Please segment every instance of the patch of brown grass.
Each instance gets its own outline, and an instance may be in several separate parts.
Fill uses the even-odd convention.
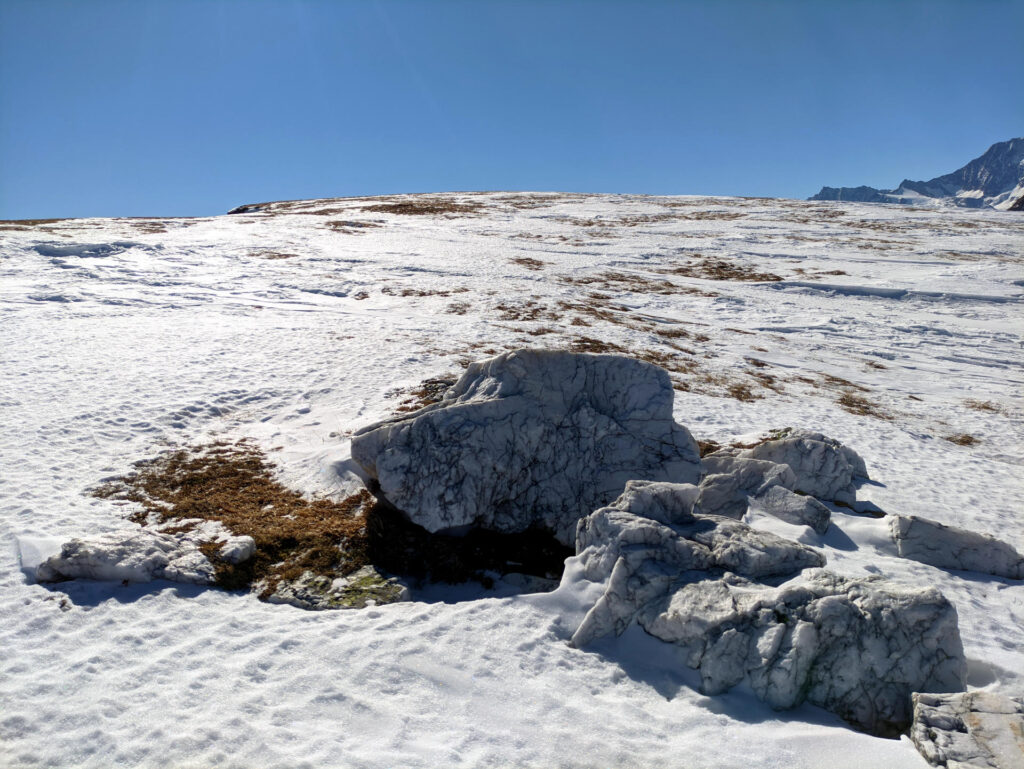
[[[456,201],[442,198],[423,198],[406,201],[391,203],[382,203],[361,207],[362,211],[378,213],[384,213],[400,215],[422,215],[435,216],[447,214],[459,216],[472,216],[480,213],[484,207],[482,203],[474,202],[460,203]]]
[[[573,338],[570,342],[569,348],[572,352],[591,353],[629,354],[626,348],[614,343],[597,339],[591,337],[581,336]]]
[[[746,383],[734,382],[728,386],[727,391],[728,395],[733,398],[745,402],[752,402],[757,398]]]
[[[277,260],[293,258],[297,258],[299,254],[279,252],[269,250],[259,250],[251,252],[252,256],[265,259],[273,260]]]
[[[499,312],[499,318],[504,321],[517,322],[546,320],[553,321],[561,321],[561,315],[545,305],[540,304],[535,298],[519,302],[508,301],[497,304],[494,309]]]
[[[130,517],[137,523],[162,524],[197,519],[219,521],[234,534],[252,536],[256,543],[255,556],[239,565],[231,565],[218,560],[218,543],[209,543],[201,548],[215,566],[219,585],[238,590],[266,578],[268,588],[260,597],[271,595],[281,581],[293,581],[307,571],[332,578],[349,574],[367,564],[365,515],[373,503],[373,496],[365,489],[339,502],[324,499],[310,500],[278,483],[262,452],[245,440],[235,443],[219,442],[204,446],[185,446],[135,464],[135,471],[93,490],[97,497],[133,501],[142,507]]]
[[[426,379],[413,389],[406,391],[396,391],[391,394],[402,394],[406,395],[395,410],[396,413],[409,413],[441,401],[445,393],[456,383],[457,378],[454,374]]]
[[[887,414],[865,398],[855,393],[851,390],[847,390],[842,393],[837,400],[837,403],[845,410],[856,415],[869,416],[881,419],[892,419]]]
[[[979,442],[977,438],[969,434],[955,434],[957,435],[947,436],[944,439],[957,445],[964,446],[971,446],[976,444]]]
[[[968,399],[964,401],[965,406],[974,410],[993,413],[1002,413],[1002,408],[991,401],[981,401],[973,399]]]
[[[364,221],[342,220],[328,220],[323,225],[335,232],[343,234],[357,234],[372,228],[381,227],[380,223]]]
[[[427,297],[432,296],[445,297],[449,297],[455,294],[466,293],[470,289],[463,287],[445,290],[441,289],[421,289],[405,286],[407,287],[397,288],[390,286],[385,286],[381,289],[381,293],[390,296],[413,297]]]
[[[541,260],[529,257],[521,257],[523,256],[510,259],[511,262],[532,271],[540,271],[547,263]]]
[[[742,264],[729,262],[722,259],[707,257],[702,257],[697,262],[665,269],[663,273],[707,280],[753,282],[775,282],[783,280],[781,276],[767,272],[759,272]]]
[[[0,220],[0,229],[5,230],[27,230],[34,227],[57,223],[69,220],[57,218],[58,219],[31,219],[9,220]]]

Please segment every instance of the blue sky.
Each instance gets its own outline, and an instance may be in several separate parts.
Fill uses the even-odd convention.
[[[997,141],[1024,135],[1024,1],[852,0],[673,2],[568,2],[248,0],[104,1],[0,0],[0,218],[137,215],[209,215],[253,201],[420,191],[507,189],[807,197],[824,184],[894,186],[904,177],[927,178],[953,170]]]

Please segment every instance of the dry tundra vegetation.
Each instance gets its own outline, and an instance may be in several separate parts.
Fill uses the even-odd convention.
[[[245,440],[232,443],[219,442],[203,446],[186,446],[167,451],[154,458],[136,463],[133,472],[92,489],[93,496],[136,504],[137,508],[128,518],[168,534],[192,529],[201,521],[219,521],[234,534],[252,536],[257,546],[254,557],[236,566],[218,560],[219,544],[209,543],[200,548],[216,567],[218,584],[228,589],[244,589],[259,583],[264,598],[272,594],[280,582],[297,580],[307,570],[319,576],[336,577],[350,574],[368,563],[366,515],[374,500],[366,489],[338,501],[323,499],[311,500],[277,482],[263,452]]]

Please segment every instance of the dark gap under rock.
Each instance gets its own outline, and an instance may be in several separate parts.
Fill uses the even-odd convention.
[[[368,560],[379,568],[401,577],[456,583],[473,580],[489,586],[490,580],[487,571],[502,574],[519,573],[558,581],[563,573],[565,559],[575,555],[574,549],[561,544],[549,530],[535,527],[519,533],[503,533],[488,529],[474,528],[462,535],[432,533],[412,521],[402,512],[380,495],[375,483],[370,487],[377,500],[366,516]]]

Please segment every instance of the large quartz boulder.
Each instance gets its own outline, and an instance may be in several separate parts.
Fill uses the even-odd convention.
[[[988,535],[973,532],[915,516],[892,515],[890,519],[890,534],[896,544],[899,556],[945,569],[975,571],[1013,579],[1024,579],[1024,557],[1009,544]]]
[[[673,388],[665,370],[627,357],[522,349],[471,365],[440,403],[360,429],[352,438],[352,456],[376,484],[376,492],[428,532],[448,532],[474,527],[512,533],[539,527],[551,531],[562,544],[573,545],[577,520],[614,499],[630,479],[697,483],[702,473],[697,446],[689,432],[672,420]]]

